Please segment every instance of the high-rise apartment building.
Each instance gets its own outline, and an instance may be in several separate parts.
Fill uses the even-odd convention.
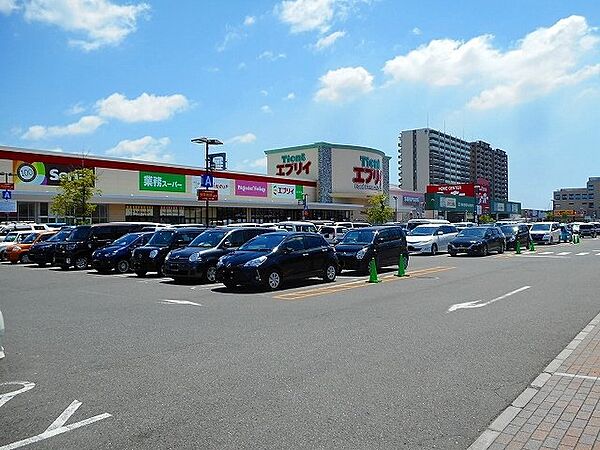
[[[398,172],[399,178],[399,185],[401,189],[419,192],[424,192],[428,184],[449,184],[476,183],[478,178],[484,178],[490,182],[490,192],[492,199],[508,201],[508,157],[505,151],[492,148],[488,143],[481,141],[470,142],[433,129],[425,128],[402,131],[399,140]]]

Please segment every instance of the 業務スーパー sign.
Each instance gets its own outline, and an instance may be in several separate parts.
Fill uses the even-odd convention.
[[[186,193],[186,182],[185,175],[151,172],[147,172],[139,171],[139,189],[143,191],[172,192]]]

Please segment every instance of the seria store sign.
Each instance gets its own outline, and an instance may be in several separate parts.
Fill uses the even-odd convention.
[[[382,189],[382,179],[381,160],[360,155],[358,159],[360,164],[353,167],[353,175],[352,182],[356,190],[371,190],[378,191]]]
[[[75,165],[51,164],[52,163],[37,162],[13,161],[13,172],[15,175],[14,181],[18,184],[44,185],[55,186],[59,186],[62,178],[67,177],[74,171],[82,168]]]
[[[280,155],[281,163],[276,164],[276,175],[281,176],[298,176],[304,173],[304,174],[309,175],[311,170],[312,161],[308,160],[306,153],[301,153],[299,154],[290,154]]]

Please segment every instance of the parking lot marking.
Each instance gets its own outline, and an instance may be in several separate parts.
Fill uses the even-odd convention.
[[[280,294],[272,297],[279,300],[298,300],[311,297],[342,292],[351,289],[362,288],[375,285],[368,284],[364,278],[359,280],[338,284],[317,287],[304,290]],[[445,271],[455,269],[455,267],[434,267],[434,268],[415,270],[407,273],[408,277],[397,277],[393,274],[385,275],[380,278],[382,282],[387,282],[399,280],[407,280],[421,276]]]
[[[13,382],[9,382],[1,383],[0,386],[14,385],[18,385],[22,386],[20,389],[3,394],[0,394],[0,407],[5,404],[17,395],[24,393],[35,387],[34,383],[26,381],[15,381]]]
[[[172,304],[185,305],[202,306],[201,304],[185,300],[181,300],[163,299],[165,300],[161,300],[157,303],[166,304]]]
[[[558,255],[556,256],[565,256],[570,254],[573,252],[561,252],[556,254]]]
[[[554,251],[543,251],[545,252],[540,252],[539,255],[549,255],[554,253]]]
[[[531,286],[525,286],[520,288],[486,302],[479,300],[455,304],[449,307],[448,313],[456,311],[460,309],[465,309],[478,308],[486,306],[514,295],[518,293],[522,292],[531,288]]]
[[[576,256],[584,256],[590,254],[590,252],[579,252],[581,253],[577,253]]]

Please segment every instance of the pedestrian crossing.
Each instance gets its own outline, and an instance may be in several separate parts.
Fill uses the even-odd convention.
[[[575,252],[573,251],[539,251],[534,253],[530,253],[521,255],[522,256],[557,256],[561,257],[574,256],[600,256],[600,250],[594,250],[592,251]]]

